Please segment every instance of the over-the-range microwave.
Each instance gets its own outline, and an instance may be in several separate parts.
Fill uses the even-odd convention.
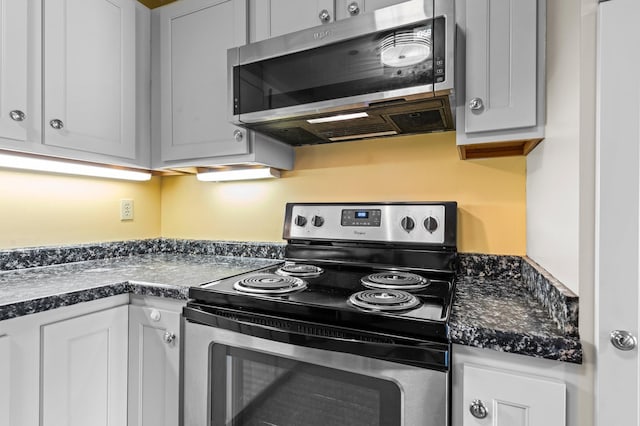
[[[453,98],[455,30],[454,0],[411,0],[357,16],[228,50],[229,113],[231,122],[292,145],[303,145],[448,130],[454,130]]]

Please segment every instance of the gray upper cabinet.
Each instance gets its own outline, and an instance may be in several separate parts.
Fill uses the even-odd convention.
[[[544,136],[544,29],[545,5],[544,0],[457,0],[456,5],[458,28],[457,48],[456,91],[457,102],[456,115],[457,142],[462,158],[527,154]]]
[[[153,147],[153,167],[159,169],[255,163],[286,169],[293,168],[293,149],[278,142],[261,138],[242,128],[230,124],[228,118],[228,97],[227,49],[247,42],[248,26],[247,0],[183,0],[155,9],[152,16],[152,133],[153,140],[161,143]]]
[[[403,2],[408,0],[335,0],[335,15],[337,20],[339,20],[359,15],[359,14],[371,12],[376,10],[382,8]]]
[[[0,63],[0,122],[0,137],[15,142],[22,143],[27,141],[29,132],[37,134],[39,127],[40,102],[37,96],[33,96],[40,73],[39,64],[30,65],[29,43],[36,42],[39,31],[30,19],[30,2],[23,0],[8,0],[3,2],[3,6],[0,10],[0,37],[3,42],[0,45],[0,53],[3,59]]]
[[[134,0],[92,0],[82,1],[60,0],[4,0],[1,13],[0,37],[4,40],[0,49],[4,59],[0,67],[0,149],[109,164],[149,167],[149,60],[150,14],[148,9]]]
[[[228,123],[226,106],[227,82],[226,52],[228,48],[246,43],[246,2],[233,0],[217,1],[205,0],[178,1],[160,9],[160,27],[161,141],[162,159],[166,161],[215,156],[242,154],[248,153],[248,142],[244,131]],[[233,133],[237,131],[242,132],[236,139]]]
[[[313,27],[334,21],[344,19],[402,2],[407,0],[307,0],[303,1],[297,0],[250,0],[250,41],[254,42]]]
[[[135,108],[136,102],[135,81],[136,75],[135,46],[135,3],[130,0],[92,0],[79,2],[66,0],[47,0],[44,4],[44,129],[44,144],[134,159],[136,155],[136,119]]]
[[[334,11],[334,0],[250,0],[250,19],[251,23],[250,40],[254,42],[320,25],[324,23],[332,22],[335,18]]]

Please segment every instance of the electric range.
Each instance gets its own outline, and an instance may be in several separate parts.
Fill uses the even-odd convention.
[[[457,204],[453,202],[428,202],[386,203],[291,203],[286,205],[284,225],[285,260],[279,264],[215,281],[190,289],[188,302],[183,312],[185,322],[185,376],[201,382],[200,391],[210,396],[213,389],[226,386],[243,397],[227,392],[224,405],[211,399],[194,405],[193,410],[212,415],[210,424],[252,424],[256,421],[282,425],[299,424],[274,408],[293,396],[276,397],[277,392],[292,392],[295,384],[273,378],[292,375],[299,378],[298,369],[318,379],[331,377],[342,386],[366,378],[365,388],[398,404],[378,407],[368,422],[385,420],[383,424],[410,425],[415,415],[430,416],[425,425],[448,425],[450,401],[450,346],[448,324],[455,287],[455,273],[457,266]],[[246,395],[247,380],[264,373],[270,384],[255,396]],[[334,384],[319,393],[333,402],[340,399]],[[301,399],[307,410],[314,406],[314,391]],[[201,377],[203,369],[209,372],[205,382]],[[414,395],[410,398],[404,393],[408,388]],[[343,377],[347,370],[356,376]],[[235,376],[244,377],[241,386]],[[386,411],[396,406],[395,414]],[[189,397],[184,404],[194,404]],[[255,402],[247,405],[247,398]]]

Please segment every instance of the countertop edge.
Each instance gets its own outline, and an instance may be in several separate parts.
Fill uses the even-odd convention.
[[[513,333],[484,328],[473,328],[457,329],[453,326],[450,331],[451,343],[480,348],[550,360],[579,364],[583,364],[583,351],[581,342],[578,336],[550,337],[538,336],[528,333]]]
[[[0,321],[13,319],[29,315],[86,302],[123,294],[129,294],[160,297],[186,301],[188,297],[188,287],[162,284],[155,284],[132,281],[125,281],[123,282],[115,283],[69,292],[22,301],[7,304],[0,307]]]

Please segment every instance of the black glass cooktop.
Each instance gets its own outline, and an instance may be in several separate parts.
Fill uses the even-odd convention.
[[[266,287],[275,287],[273,281],[277,281],[277,271],[284,263],[259,270],[212,282],[189,290],[190,303],[202,303],[207,305],[238,309],[243,311],[275,315],[282,317],[350,327],[377,332],[389,333],[448,341],[448,321],[454,286],[452,274],[439,274],[403,269],[403,271],[419,275],[427,280],[427,285],[423,288],[407,290],[420,301],[415,307],[382,312],[374,308],[369,309],[355,306],[348,299],[355,293],[368,290],[360,280],[376,272],[391,275],[393,284],[394,269],[363,267],[328,264],[317,265],[324,271],[318,276],[299,277],[306,282],[306,286],[286,294],[278,294],[246,293],[238,290],[238,282],[244,280],[266,279]],[[395,287],[387,292],[383,289],[375,289],[384,305],[387,299],[394,295]],[[398,274],[398,281],[405,280],[403,274]]]

